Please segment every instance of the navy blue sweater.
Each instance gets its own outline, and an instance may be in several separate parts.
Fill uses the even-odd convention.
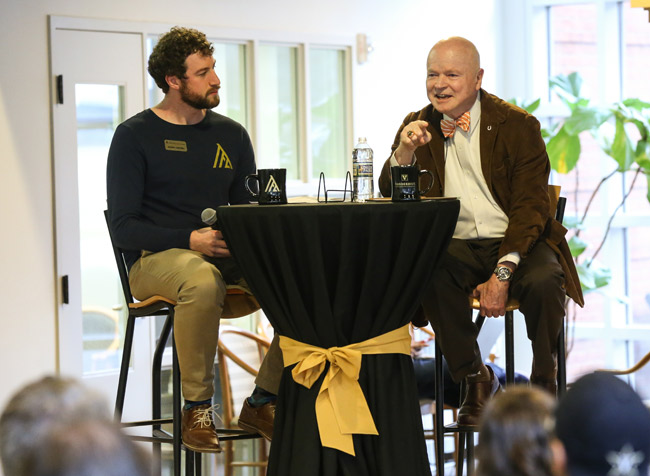
[[[121,123],[115,131],[109,152],[107,166],[107,201],[111,226],[117,246],[124,250],[129,268],[137,259],[141,250],[158,251],[173,248],[188,248],[191,231],[204,227],[200,217],[202,210],[228,204],[248,203],[249,196],[243,185],[246,175],[255,173],[254,153],[248,133],[240,124],[210,110],[200,123],[192,125],[175,125],[163,120],[148,109]]]

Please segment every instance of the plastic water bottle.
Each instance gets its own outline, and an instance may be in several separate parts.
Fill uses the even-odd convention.
[[[365,137],[360,137],[358,142],[353,151],[352,157],[353,165],[353,191],[352,198],[354,202],[364,202],[374,196],[373,173],[373,152],[367,143]]]

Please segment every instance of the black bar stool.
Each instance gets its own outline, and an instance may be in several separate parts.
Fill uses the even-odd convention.
[[[472,476],[474,471],[474,433],[478,428],[471,426],[459,426],[456,422],[445,426],[442,418],[437,418],[435,427],[436,449],[436,461],[443,461],[442,468],[437,468],[438,474],[444,475],[444,433],[459,432],[459,437],[457,463],[457,476],[462,476],[465,457],[465,445],[467,445],[467,475]],[[517,299],[509,298],[506,305],[505,322],[505,352],[506,374],[506,386],[514,383],[514,311],[520,307]],[[557,342],[558,355],[557,388],[558,399],[566,392],[566,348],[564,322],[563,318]],[[443,406],[444,385],[442,377],[442,353],[437,343],[435,344],[436,372],[435,381],[436,413],[442,416]],[[552,205],[555,204],[555,219],[562,224],[566,203],[566,197],[559,197],[559,187],[550,185],[548,194],[552,197]],[[480,305],[478,299],[469,297],[473,310],[480,310]],[[476,321],[479,332],[486,317],[479,314]],[[463,388],[460,395],[464,394]]]
[[[201,476],[201,455],[182,446],[181,427],[181,392],[180,373],[173,333],[174,308],[177,302],[162,296],[153,296],[143,301],[135,302],[130,289],[127,269],[122,250],[115,245],[108,216],[108,211],[104,211],[110,238],[128,311],[122,358],[115,407],[115,419],[125,428],[147,426],[152,426],[152,436],[129,435],[133,440],[153,443],[154,461],[154,474],[161,474],[161,443],[173,444],[173,463],[174,475],[181,476],[181,454],[183,448],[186,452],[185,476]],[[166,316],[153,356],[152,367],[152,418],[148,420],[125,422],[121,421],[125,398],[135,327],[136,318]],[[222,319],[231,319],[251,314],[260,308],[255,298],[238,286],[228,286]],[[172,340],[172,386],[173,414],[172,418],[162,418],[162,359],[170,336]],[[259,435],[240,430],[217,428],[220,441],[259,438]],[[161,425],[172,423],[172,433],[165,431]]]

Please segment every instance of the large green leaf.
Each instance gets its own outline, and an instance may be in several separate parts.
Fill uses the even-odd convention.
[[[576,266],[582,287],[585,292],[593,291],[608,285],[611,281],[611,269],[595,261],[587,264],[579,264]]]
[[[627,99],[626,99],[622,102],[625,106],[633,108],[639,110],[646,109],[650,109],[650,103],[648,103],[636,98],[629,98]]]
[[[594,130],[601,126],[611,115],[609,111],[597,108],[581,107],[576,107],[572,112],[572,114],[565,120],[564,125],[566,132],[570,135],[576,135],[584,131]]]
[[[650,177],[650,158],[646,155],[644,153],[642,154],[637,155],[636,161],[640,168],[643,169],[644,173]]]
[[[568,75],[558,75],[550,79],[549,83],[551,88],[562,99],[566,102],[573,104],[580,98],[580,92],[582,84],[582,79],[579,73],[574,72]]]
[[[583,229],[582,223],[578,217],[574,215],[568,215],[570,216],[565,216],[562,223],[565,228],[570,229]]]
[[[574,235],[568,242],[572,257],[578,257],[584,252],[588,245],[588,243],[579,237]]]
[[[618,116],[616,118],[616,133],[611,148],[608,152],[618,164],[618,171],[623,172],[629,170],[631,165],[635,162],[635,152],[632,143],[629,138],[625,129],[624,121]]]
[[[539,107],[541,100],[540,98],[534,101],[527,103],[523,100],[519,98],[512,98],[507,101],[508,102],[523,109],[530,114],[534,114],[532,113]]]
[[[550,139],[547,145],[547,152],[553,169],[560,173],[565,174],[569,173],[575,166],[580,156],[581,148],[578,136],[568,134],[563,126],[556,135]]]
[[[526,110],[529,114],[533,114],[535,110],[537,110],[541,102],[541,98],[538,98],[537,100],[522,106],[521,107]]]

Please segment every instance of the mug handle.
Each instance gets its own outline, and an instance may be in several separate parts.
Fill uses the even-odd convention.
[[[421,190],[418,192],[422,195],[426,194],[432,187],[434,183],[434,177],[432,172],[428,170],[421,170],[418,175],[419,176],[423,175],[424,174],[428,174],[430,177],[430,184],[423,190]]]
[[[244,184],[246,189],[253,198],[259,199],[259,195],[252,191],[249,185],[249,180],[252,179],[256,180],[258,183],[258,189],[259,187],[259,176],[255,174],[250,174],[245,177],[245,179]]]

